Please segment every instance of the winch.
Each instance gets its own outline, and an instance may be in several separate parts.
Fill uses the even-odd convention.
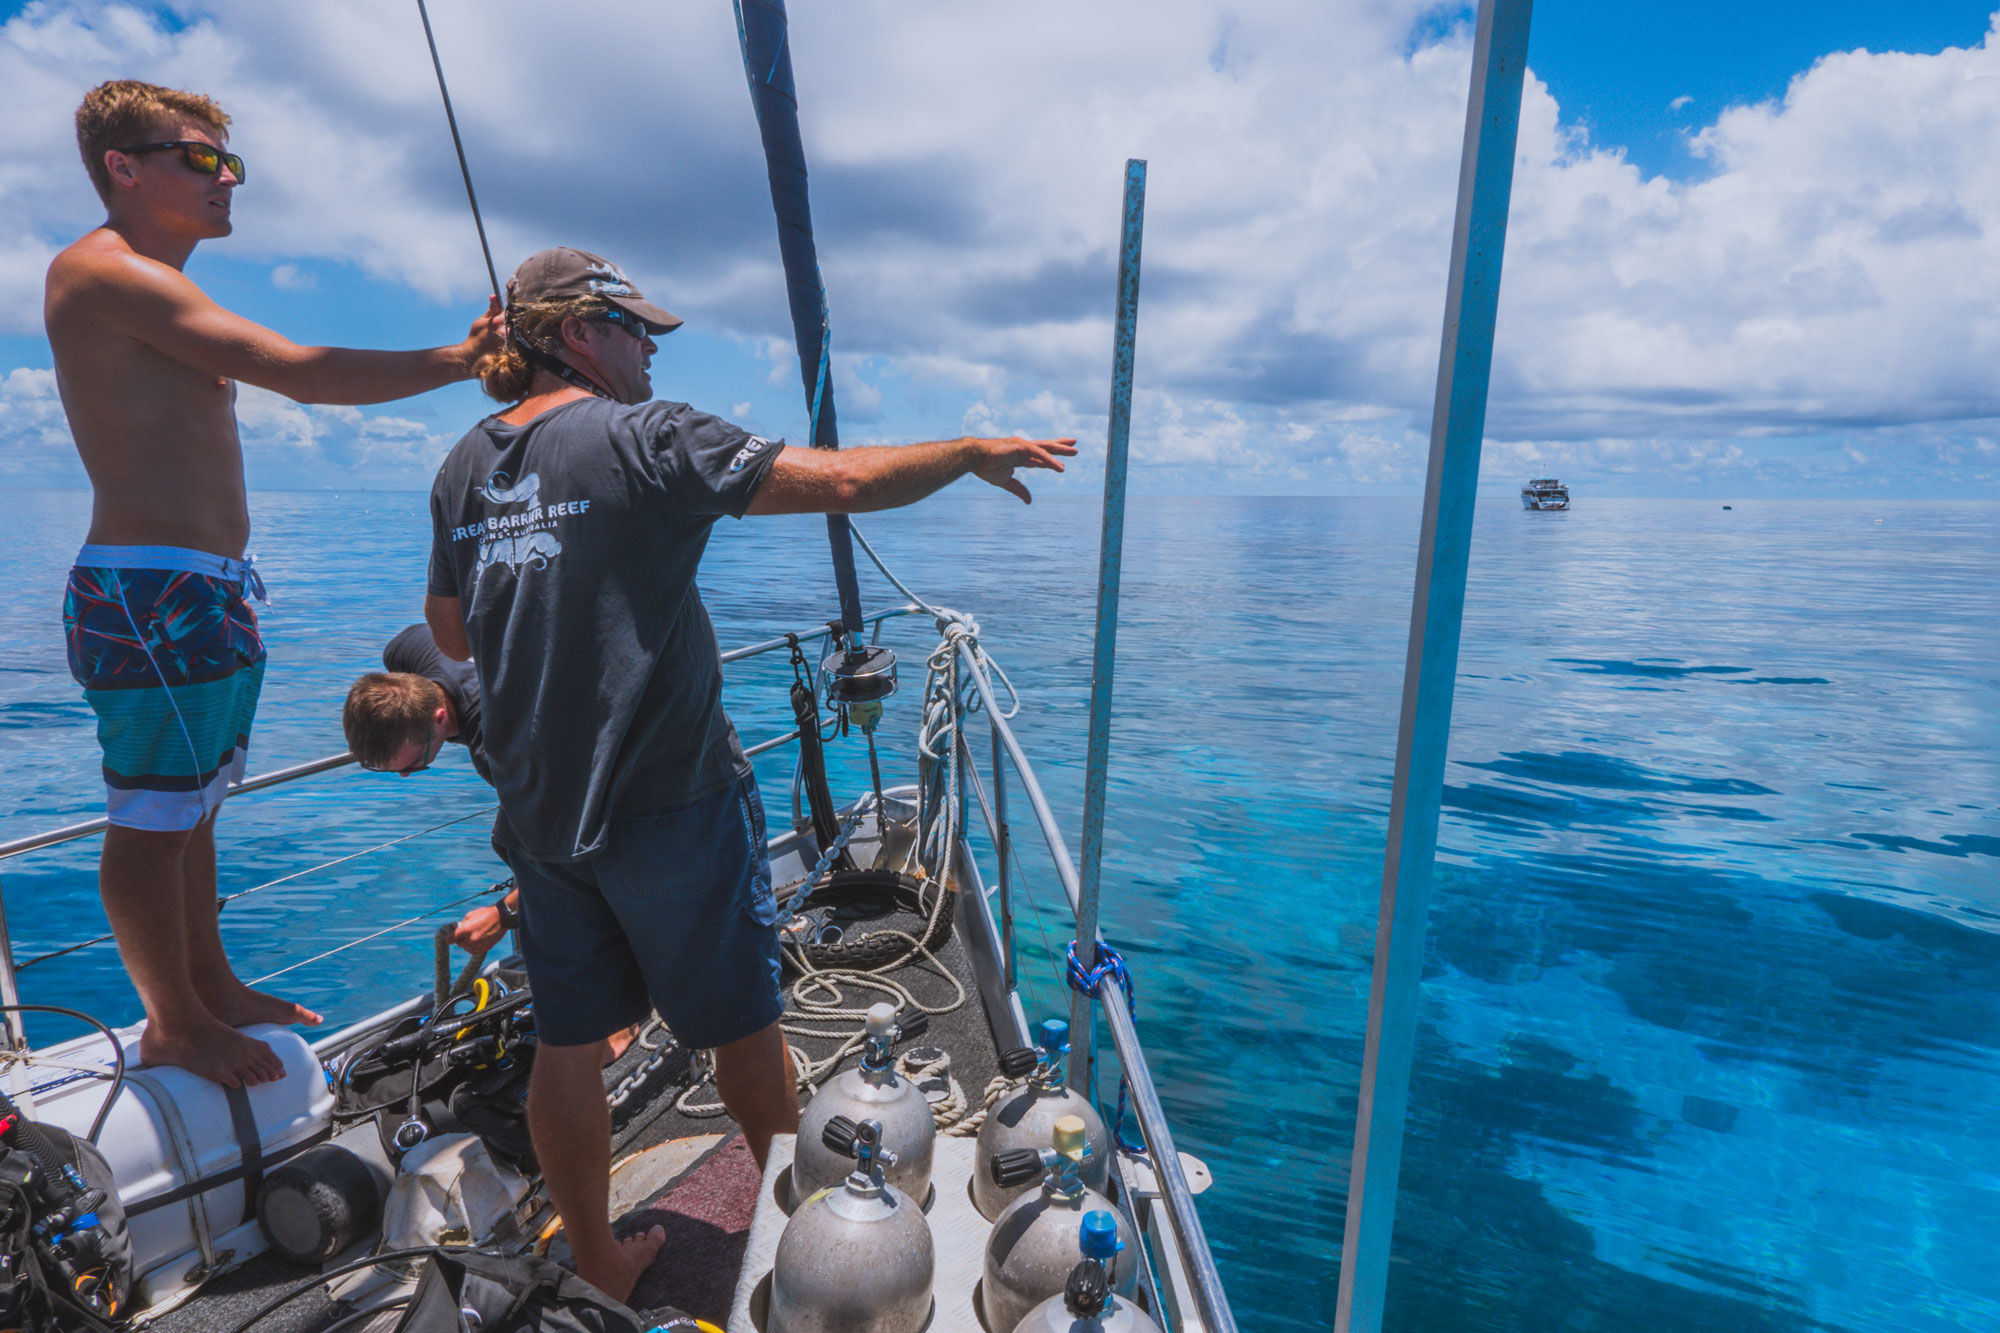
[[[884,1178],[893,1157],[882,1148],[882,1124],[836,1116],[825,1124],[820,1137],[827,1148],[855,1162],[841,1185],[820,1190],[801,1202],[780,1236],[772,1274],[769,1333],[916,1333],[930,1319],[935,1262],[934,1243],[928,1223],[912,1199]]]
[[[1102,1211],[1085,1213],[1077,1238],[1084,1257],[1069,1273],[1062,1292],[1030,1310],[1013,1333],[1159,1333],[1158,1324],[1129,1301],[1117,1299],[1108,1267],[1123,1248],[1114,1214]]]
[[[862,730],[869,756],[872,792],[874,796],[878,836],[883,835],[883,788],[874,732],[885,713],[882,701],[897,690],[896,658],[893,652],[880,644],[866,645],[851,637],[840,650],[828,655],[820,665],[829,703],[843,709],[846,721]]]
[[[934,1118],[925,1094],[896,1072],[892,1047],[919,1034],[928,1027],[928,1016],[920,1012],[901,1019],[892,1005],[880,1002],[869,1009],[859,1067],[841,1072],[816,1093],[802,1115],[792,1173],[793,1200],[802,1200],[817,1191],[840,1182],[853,1169],[848,1152],[830,1147],[823,1131],[836,1116],[853,1122],[872,1121],[880,1127],[879,1143],[886,1162],[885,1179],[921,1206],[929,1199],[936,1132]]]
[[[1007,1206],[1031,1188],[1034,1176],[1011,1189],[997,1184],[991,1173],[993,1161],[1005,1151],[1041,1150],[1049,1144],[1056,1122],[1066,1115],[1081,1118],[1090,1150],[1083,1169],[1083,1183],[1100,1191],[1105,1188],[1110,1161],[1109,1138],[1103,1120],[1088,1099],[1066,1086],[1065,1062],[1070,1048],[1068,1022],[1051,1018],[1038,1025],[1038,1046],[1011,1049],[1000,1056],[1001,1071],[1015,1077],[1027,1076],[1027,1085],[992,1107],[977,1136],[977,1163],[973,1176],[973,1202],[986,1219],[995,1220]]]
[[[987,1242],[978,1300],[987,1329],[1013,1329],[1032,1308],[1063,1290],[1066,1280],[1084,1254],[1079,1241],[1079,1225],[1088,1212],[1113,1210],[1108,1198],[1084,1184],[1080,1171],[1092,1152],[1081,1117],[1062,1116],[1052,1129],[1053,1148],[1009,1150],[994,1158],[990,1169],[998,1185],[1010,1188],[1042,1179],[1041,1190],[1016,1199],[997,1218]],[[1113,1286],[1130,1290],[1131,1259],[1123,1250],[1116,1250],[1105,1260]]]

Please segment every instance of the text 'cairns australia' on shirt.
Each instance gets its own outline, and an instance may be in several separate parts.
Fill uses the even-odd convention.
[[[458,598],[484,697],[486,746],[501,807],[495,839],[538,860],[569,861],[600,851],[611,816],[671,809],[707,794],[751,771],[722,703],[717,638],[694,581],[709,532],[718,516],[742,517],[783,442],[764,441],[720,419],[668,401],[628,406],[593,398],[562,405],[519,427],[489,416],[457,443],[440,468],[432,493],[431,595]]]

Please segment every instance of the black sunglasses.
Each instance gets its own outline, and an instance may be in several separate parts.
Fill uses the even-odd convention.
[[[134,155],[179,148],[185,164],[192,170],[210,176],[217,176],[225,165],[241,184],[246,178],[244,162],[241,157],[200,141],[168,141],[121,148],[116,151]]]
[[[620,307],[613,306],[607,309],[600,318],[605,322],[622,328],[642,342],[651,336],[650,331],[643,320]]]
[[[393,773],[406,776],[425,770],[433,763],[441,752],[445,740],[443,727],[434,723],[432,732],[429,737],[424,757],[415,764],[401,768],[378,767],[364,763],[360,766],[370,772]]]

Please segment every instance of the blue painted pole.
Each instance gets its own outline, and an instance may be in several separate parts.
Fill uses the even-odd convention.
[[[1105,476],[1098,595],[1089,722],[1084,814],[1075,943],[1078,955],[1086,967],[1096,967],[1104,817],[1106,798],[1131,411],[1134,374],[1146,168],[1143,159],[1126,162]],[[1072,1079],[1080,1089],[1094,1089],[1094,1032],[1090,997],[1071,992]]]
[[[1479,6],[1402,706],[1336,1316],[1336,1333],[1379,1333],[1382,1324],[1420,997],[1426,932],[1505,238],[1533,0],[1481,0]]]
[[[735,0],[740,45],[766,160],[769,185],[778,226],[781,256],[809,416],[809,445],[815,448],[838,449],[837,422],[830,366],[830,321],[826,294],[817,259],[810,212],[806,166],[798,120],[797,98],[788,42],[788,19],[782,0]],[[827,520],[839,604],[850,643],[858,643],[863,623],[849,522],[845,514],[829,514]]]

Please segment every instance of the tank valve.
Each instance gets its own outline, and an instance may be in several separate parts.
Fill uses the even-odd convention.
[[[1053,1162],[1043,1160],[1046,1152],[1051,1159],[1055,1155],[1047,1150],[1024,1148],[1000,1152],[993,1157],[990,1169],[994,1182],[1004,1188],[1011,1188],[1036,1180]]]
[[[1001,1053],[998,1061],[1001,1072],[1011,1079],[1020,1079],[1033,1071],[1039,1063],[1035,1049],[1031,1047],[1014,1047]]]
[[[1072,1269],[1066,1280],[1063,1295],[1064,1308],[1069,1313],[1081,1319],[1093,1319],[1104,1311],[1110,1295],[1109,1281],[1103,1268],[1094,1258],[1084,1258]]]

